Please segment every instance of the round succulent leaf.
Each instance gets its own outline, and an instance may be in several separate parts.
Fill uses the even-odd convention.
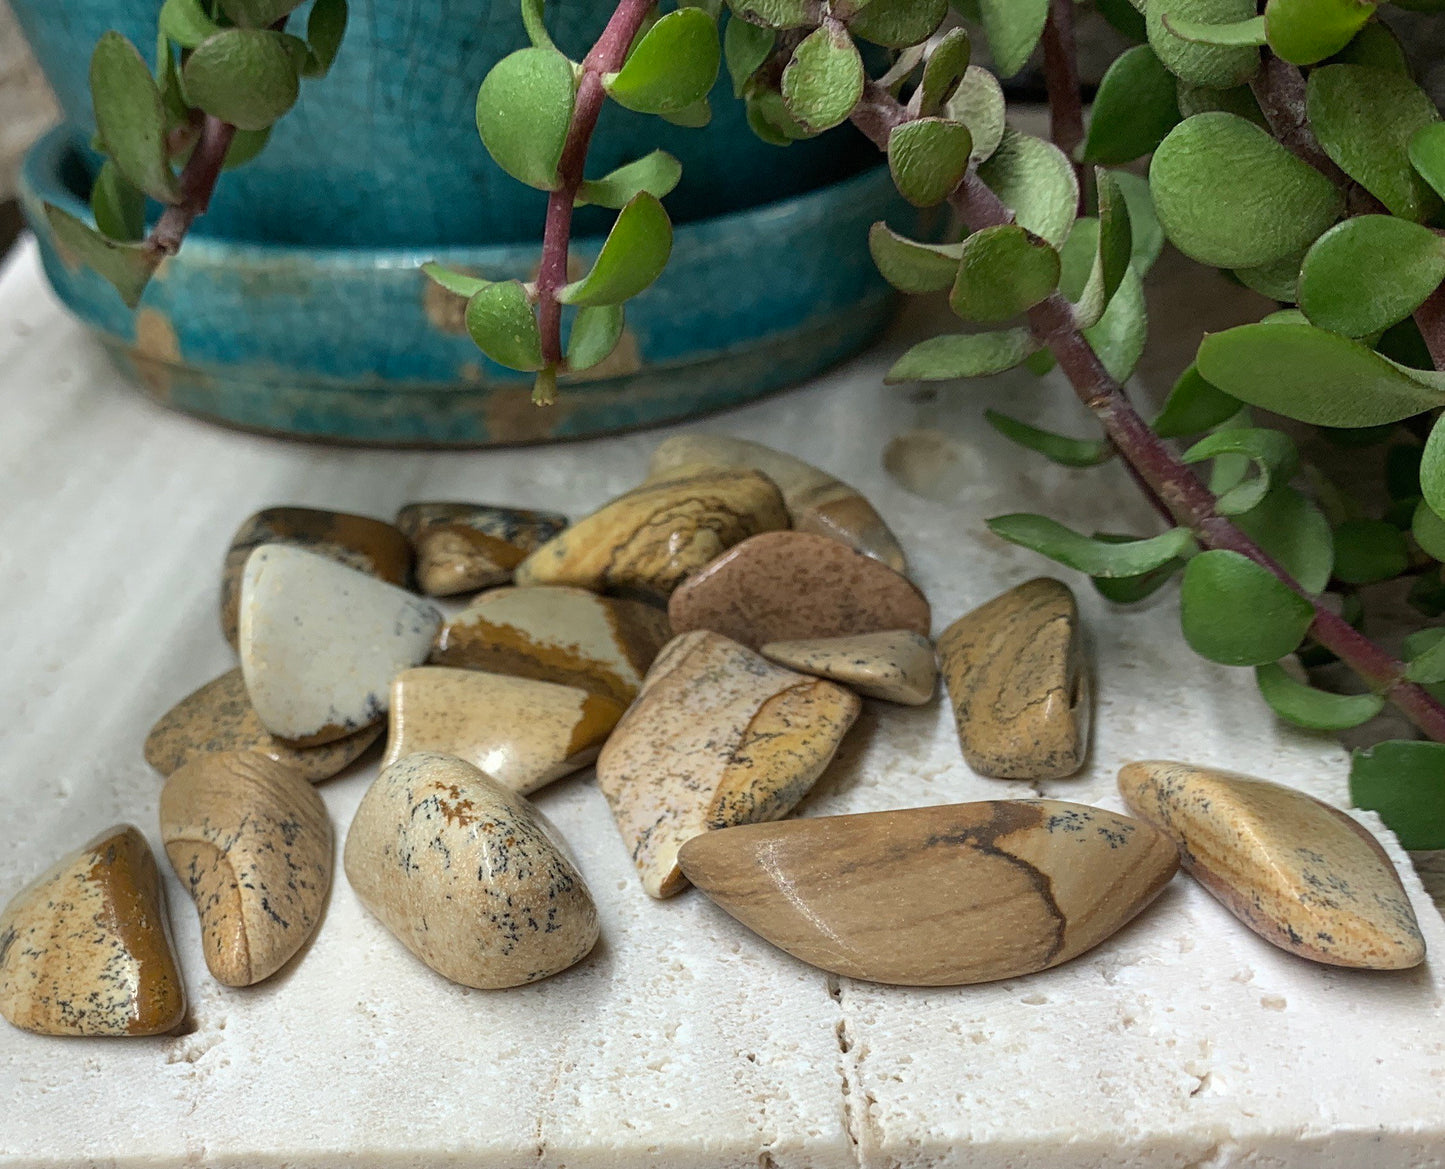
[[[1381,742],[1368,749],[1358,749],[1353,753],[1350,777],[1350,798],[1354,806],[1376,812],[1398,839],[1401,847],[1410,850],[1433,850],[1445,848],[1445,744],[1415,740]]]
[[[556,172],[572,116],[575,99],[575,78],[572,63],[558,51],[532,47],[514,51],[496,64],[481,83],[476,104],[476,120],[482,142],[495,162],[507,173],[527,185],[550,191],[556,184]]]
[[[1090,579],[1098,593],[1106,599],[1116,604],[1134,604],[1147,598],[1164,586],[1185,566],[1185,560],[1177,557],[1154,569],[1136,576],[1115,578],[1095,577]],[[1095,538],[1122,542],[1138,538],[1095,532]]]
[[[1195,85],[1225,89],[1245,83],[1258,69],[1259,51],[1253,44],[1234,45],[1215,45],[1196,42],[1177,35],[1163,22],[1166,14],[1174,26],[1205,25],[1229,25],[1256,17],[1255,0],[1153,0],[1145,10],[1146,28],[1150,45],[1166,68],[1178,78]]]
[[[580,308],[574,318],[567,343],[566,356],[568,368],[574,372],[586,370],[598,364],[613,352],[622,333],[624,322],[624,307],[620,304]]]
[[[1333,534],[1328,521],[1320,509],[1295,488],[1278,483],[1253,509],[1233,517],[1234,523],[1281,566],[1308,594],[1317,595],[1325,589],[1332,575],[1334,554]]]
[[[675,157],[662,150],[655,150],[639,159],[618,168],[599,179],[585,181],[580,185],[576,205],[590,204],[618,210],[639,193],[644,191],[660,199],[672,191],[681,179],[682,166]]]
[[[990,157],[1000,145],[1005,129],[1005,99],[1000,84],[990,70],[970,64],[959,84],[943,106],[942,113],[947,120],[962,123],[968,127],[972,138],[970,160],[975,166]]]
[[[792,29],[810,24],[817,5],[807,0],[728,0],[734,15],[751,23],[773,29]]]
[[[293,106],[299,93],[298,69],[280,34],[258,28],[234,28],[221,31],[197,46],[186,59],[182,72],[185,90],[192,103],[207,113],[244,130],[261,130],[270,126]]]
[[[1407,75],[1411,74],[1411,67],[1403,47],[1394,33],[1384,24],[1378,21],[1371,21],[1363,26],[1351,41],[1330,59],[1329,63],[1355,64],[1385,69]]]
[[[306,37],[313,60],[312,75],[323,75],[328,72],[338,53],[348,22],[348,9],[347,0],[316,0],[308,17]]]
[[[958,270],[962,251],[962,244],[937,245],[913,241],[893,231],[880,221],[870,227],[869,238],[870,252],[881,275],[894,287],[906,293],[919,294],[943,290],[953,285]]]
[[[872,0],[848,19],[849,32],[869,42],[893,48],[900,48],[923,43],[938,29],[948,11],[948,0]]]
[[[1006,128],[998,147],[989,159],[978,167],[978,175],[1014,212],[1016,222],[1057,247],[1065,242],[1077,214],[1079,191],[1074,168],[1065,155],[1052,143]]]
[[[89,80],[98,135],[108,155],[129,183],[162,202],[173,203],[179,199],[179,187],[168,163],[166,147],[166,118],[158,86],[138,51],[123,35],[110,30],[101,36],[90,59]]]
[[[947,32],[934,46],[926,60],[916,97],[918,111],[925,116],[937,114],[967,73],[971,54],[971,43],[967,32],[960,27]]]
[[[1147,41],[1147,28],[1142,12],[1142,3],[1136,6],[1128,0],[1096,0],[1095,5],[1103,17],[1115,30],[1134,43],[1141,43]]]
[[[1006,78],[1018,73],[1028,61],[1040,39],[1048,16],[1049,0],[979,0],[979,16],[997,72]]]
[[[780,88],[783,99],[792,116],[805,127],[820,132],[845,122],[862,95],[865,78],[863,62],[856,46],[845,28],[839,24],[831,23],[813,31],[798,45],[783,71]]]
[[[1160,438],[1176,438],[1202,433],[1226,422],[1240,411],[1242,403],[1211,384],[1200,375],[1196,366],[1191,364],[1175,383],[1159,414],[1150,426]]]
[[[560,290],[558,296],[560,302],[582,306],[616,305],[638,294],[650,285],[665,268],[672,246],[672,227],[666,212],[656,197],[644,191],[637,194],[622,208],[592,268],[586,276]]]
[[[1086,537],[1044,516],[1023,513],[994,517],[986,522],[991,532],[1008,541],[1029,548],[1065,565],[1097,578],[1124,578],[1135,577],[1161,566],[1192,549],[1195,541],[1187,529],[1175,528],[1156,536],[1122,543],[1116,540]]]
[[[884,379],[890,384],[914,380],[937,381],[976,377],[1000,373],[1019,365],[1040,347],[1027,328],[1016,328],[1000,331],[969,334],[946,334],[930,338],[913,346],[892,367]]]
[[[678,110],[664,111],[658,114],[663,120],[671,124],[688,128],[703,128],[711,122],[712,112],[710,101],[705,97],[699,101]]]
[[[1445,197],[1445,123],[1434,122],[1416,130],[1411,136],[1408,148],[1409,158],[1416,171],[1438,195]]]
[[[603,85],[609,96],[625,108],[647,114],[675,113],[694,105],[706,96],[716,79],[720,61],[719,39],[714,19],[700,7],[678,8],[659,19],[640,39],[618,72],[604,76]]]
[[[1395,526],[1379,520],[1357,519],[1343,522],[1334,530],[1334,576],[1347,584],[1362,585],[1390,579],[1405,571],[1409,563],[1408,547],[1403,533]]]
[[[1051,245],[1016,225],[1005,225],[982,229],[963,240],[961,261],[949,299],[954,312],[965,320],[987,323],[1003,322],[1019,314],[1048,297],[1058,285],[1060,270],[1059,254]]]
[[[985,420],[1003,436],[1018,445],[1041,454],[1056,464],[1076,468],[1095,466],[1107,461],[1113,456],[1113,447],[1107,439],[1086,440],[1069,437],[1035,427],[1000,412],[989,409],[985,411]]]
[[[776,40],[776,32],[731,15],[725,27],[723,37],[723,56],[733,87],[735,97],[742,97],[746,83],[771,54]]]
[[[1103,282],[1103,294],[1106,302],[1112,297],[1122,283],[1133,258],[1133,233],[1128,201],[1118,180],[1111,172],[1096,167],[1096,187],[1099,210],[1099,258]]]
[[[269,141],[272,126],[259,130],[236,130],[223,162],[223,170],[228,171],[243,166],[259,155]]]
[[[476,276],[449,268],[434,261],[421,264],[421,271],[433,282],[445,290],[463,298],[468,299],[494,282]]]
[[[1417,631],[1404,639],[1403,654],[1409,663],[1404,674],[1409,680],[1426,685],[1437,685],[1445,680],[1445,629],[1436,628]]]
[[[1438,516],[1445,518],[1445,420],[1445,414],[1433,424],[1421,458],[1419,477],[1421,492],[1426,502]]]
[[[1411,533],[1419,547],[1426,553],[1437,560],[1445,561],[1445,521],[1422,499],[1417,504],[1412,516]]]
[[[1147,45],[1138,45],[1125,51],[1114,60],[1104,75],[1092,106],[1088,130],[1080,155],[1084,162],[1120,166],[1153,151],[1180,119],[1176,81]]]
[[[221,26],[211,19],[206,9],[199,0],[164,0],[158,18],[159,31],[175,44],[187,49],[194,48],[210,36],[221,30]]]
[[[88,265],[114,287],[127,307],[134,309],[159,262],[159,256],[138,244],[116,242],[106,238],[87,224],[53,205],[44,204],[44,212],[54,233],[58,250],[67,263]]]
[[[505,367],[520,371],[532,372],[544,368],[540,330],[527,293],[520,282],[514,280],[488,284],[474,293],[467,302],[465,325],[472,340],[487,357]]]
[[[1186,566],[1180,592],[1180,620],[1185,640],[1195,652],[1212,661],[1231,666],[1256,666],[1271,663],[1293,652],[1303,640],[1313,619],[1313,606],[1262,566],[1234,551],[1217,549],[1195,555]]]
[[[898,190],[909,202],[921,207],[934,206],[946,200],[966,174],[972,145],[971,135],[966,125],[940,118],[921,118],[900,124],[889,135],[887,154],[891,173]]]
[[[1192,258],[1221,268],[1252,268],[1302,253],[1343,212],[1343,198],[1334,184],[1252,123],[1227,113],[1207,113],[1186,119],[1174,128],[1155,151],[1148,180],[1160,223],[1171,242]]]
[[[1060,263],[1059,291],[1070,301],[1078,302],[1089,283],[1097,276],[1100,223],[1096,217],[1081,217],[1075,222],[1063,247],[1059,249]]]
[[[744,96],[746,115],[750,127],[756,135],[764,141],[777,146],[789,146],[792,141],[812,136],[811,132],[797,122],[788,110],[780,94],[776,90],[761,88]]]
[[[1166,31],[1181,39],[1196,44],[1220,46],[1246,46],[1261,47],[1265,42],[1265,25],[1263,15],[1232,22],[1221,24],[1192,21],[1172,16],[1166,10],[1160,18]]]
[[[1227,454],[1242,455],[1259,470],[1256,478],[1239,482],[1220,495],[1216,502],[1216,510],[1225,515],[1238,514],[1249,510],[1262,501],[1275,477],[1281,482],[1288,480],[1298,466],[1298,453],[1292,438],[1280,431],[1267,428],[1243,427],[1229,427],[1218,431],[1195,443],[1180,458],[1186,465],[1218,458]]]
[[[1310,729],[1336,731],[1359,726],[1379,714],[1384,705],[1383,697],[1373,694],[1341,695],[1320,690],[1294,678],[1278,662],[1256,666],[1256,681],[1262,697],[1275,713],[1290,723]]]
[[[1147,338],[1147,309],[1142,280],[1137,271],[1131,266],[1096,324],[1082,329],[1082,334],[1112,377],[1122,383],[1129,378],[1142,355]]]
[[[265,29],[300,6],[303,0],[220,0],[222,10],[235,24],[244,28]]]
[[[1298,287],[1303,255],[1292,255],[1265,265],[1235,269],[1234,274],[1245,286],[1273,300],[1288,304],[1296,303],[1299,294]]]
[[[123,176],[112,160],[108,159],[101,166],[91,190],[90,205],[98,230],[105,236],[118,242],[133,242],[141,239],[145,232],[145,195]]]
[[[1142,276],[1150,271],[1162,250],[1165,236],[1158,219],[1148,179],[1123,170],[1110,172],[1113,183],[1117,185],[1128,212],[1131,238],[1130,266]]]
[[[1311,323],[1356,338],[1379,332],[1410,315],[1445,279],[1445,240],[1426,227],[1393,216],[1367,215],[1344,220],[1319,238],[1306,255],[1299,279],[1299,305]]]
[[[1306,87],[1308,119],[1322,147],[1338,166],[1380,200],[1395,215],[1423,223],[1441,210],[1441,199],[1413,167],[1409,150],[1412,137],[1421,129],[1440,121],[1433,101],[1408,76],[1358,65],[1327,65],[1311,70]]]
[[[1269,46],[1275,55],[1296,65],[1312,65],[1342,50],[1371,18],[1377,5],[1369,0],[1268,0],[1263,17]]]

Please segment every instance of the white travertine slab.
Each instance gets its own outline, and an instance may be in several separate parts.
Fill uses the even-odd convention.
[[[167,873],[195,1030],[179,1038],[60,1041],[0,1028],[0,1165],[371,1167],[774,1169],[1176,1169],[1246,1165],[1263,1169],[1423,1169],[1445,1158],[1445,927],[1410,871],[1404,877],[1434,957],[1417,971],[1376,976],[1315,966],[1272,948],[1181,876],[1137,922],[1075,962],[1026,979],[942,991],[886,988],[830,979],[768,947],[695,892],[658,904],[644,895],[599,791],[585,772],[540,792],[536,803],[565,835],[598,902],[603,938],[585,962],[541,984],[497,993],[450,986],[409,955],[336,879],[327,913],[305,957],[257,988],[228,991],[206,976],[195,917]],[[547,448],[480,453],[383,452],[307,446],[227,432],[161,410],[129,390],[42,287],[29,245],[0,278],[0,646],[0,737],[0,899],[107,824],[133,818],[156,844],[157,781],[141,750],[155,717],[234,662],[214,623],[215,569],[237,521],[279,499],[385,516],[410,499],[475,497],[583,514],[641,480],[660,432]],[[1089,432],[1056,383],[1000,378],[997,386],[924,394],[881,386],[881,372],[922,325],[913,318],[883,347],[809,388],[707,421],[707,428],[777,445],[856,483],[898,534],[941,625],[1046,566],[983,532],[984,516],[1038,508],[1075,527],[1146,528],[1151,519],[1118,467],[1073,473],[1022,455],[980,422],[988,404],[1056,429]],[[1205,664],[1182,647],[1169,591],[1137,611],[1114,611],[1072,576],[1093,646],[1098,690],[1093,751],[1078,777],[1036,785],[1043,795],[1121,809],[1114,774],[1125,759],[1170,756],[1268,776],[1342,802],[1346,760],[1331,738],[1283,730],[1255,696],[1247,674]],[[1023,794],[1035,785],[979,779],[964,767],[945,704],[909,708],[871,703],[798,814],[820,814]],[[930,500],[907,493],[880,468],[883,444],[913,427],[942,427]],[[375,755],[319,787],[340,837],[375,770]]]

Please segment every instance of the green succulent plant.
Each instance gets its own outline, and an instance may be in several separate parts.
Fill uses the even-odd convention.
[[[659,150],[598,179],[585,177],[588,143],[605,101],[688,126],[703,126],[720,66],[758,136],[781,147],[851,122],[883,151],[900,194],[918,207],[950,204],[965,229],[958,243],[910,239],[880,222],[867,241],[882,275],[906,294],[946,292],[961,329],[916,344],[891,369],[889,381],[944,381],[1057,366],[1102,431],[1094,440],[1052,434],[991,411],[986,421],[1014,442],[1080,472],[1122,458],[1168,527],[1152,536],[1074,532],[1041,515],[1004,515],[988,522],[994,533],[1087,574],[1110,601],[1138,602],[1178,576],[1183,638],[1204,658],[1254,671],[1262,697],[1285,720],[1322,731],[1357,727],[1392,702],[1427,736],[1356,752],[1351,782],[1355,803],[1380,810],[1408,848],[1445,848],[1445,628],[1426,625],[1445,611],[1445,266],[1445,126],[1372,0],[1252,0],[954,0],[828,0],[683,0],[663,15],[652,0],[620,0],[602,36],[579,62],[567,58],[547,36],[541,0],[522,0],[521,20],[532,44],[497,63],[479,88],[476,120],[484,148],[510,176],[550,193],[537,280],[495,283],[428,264],[430,278],[467,300],[466,325],[477,346],[498,364],[535,373],[538,404],[554,400],[559,375],[601,362],[621,337],[626,301],[652,284],[668,262],[672,229],[662,201],[679,180],[680,164]],[[295,99],[298,77],[325,73],[345,26],[344,0],[316,0],[304,40],[285,32],[290,0],[165,0],[156,75],[113,33],[98,45],[91,75],[105,164],[92,199],[99,232],[51,209],[56,235],[136,301],[159,257],[174,250],[213,187],[221,160],[240,161]],[[1144,278],[1166,238],[1183,253],[1278,302],[1261,321],[1205,336],[1157,417],[1147,422],[1123,390],[1148,340]],[[1335,443],[1386,448],[1386,505],[1371,508],[1369,483],[1335,483],[1259,410],[1321,428]],[[980,36],[1000,76],[1020,71],[1041,43],[1051,111],[1051,141],[1009,128],[996,74],[970,61]],[[1405,577],[1421,623],[1398,660],[1362,635],[1368,585]],[[1094,10],[1133,43],[1109,65],[1086,120],[1075,61],[1074,19]],[[589,202],[618,212],[591,270],[572,281],[567,266],[573,208]],[[1332,694],[1303,681],[1291,657],[1312,664],[1338,659],[1363,680],[1364,693]],[[143,239],[142,193],[168,206]]]

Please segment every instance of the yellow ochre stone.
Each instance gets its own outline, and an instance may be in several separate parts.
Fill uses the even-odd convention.
[[[777,664],[845,684],[865,696],[907,705],[923,705],[932,698],[938,678],[934,647],[928,638],[912,630],[888,630],[879,632],[838,637],[773,642],[760,646],[761,655]]]

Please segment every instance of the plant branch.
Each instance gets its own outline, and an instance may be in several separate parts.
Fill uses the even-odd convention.
[[[235,126],[208,115],[201,124],[198,140],[179,176],[180,201],[167,207],[151,231],[143,246],[158,259],[176,254],[193,222],[206,211],[235,133]]]
[[[1073,0],[1051,0],[1042,38],[1045,80],[1050,116],[1050,136],[1053,142],[1069,159],[1080,181],[1080,197],[1082,205],[1084,188],[1082,167],[1076,160],[1076,153],[1085,138],[1082,99],[1077,58],[1077,46],[1074,29]]]
[[[1414,319],[1437,370],[1445,370],[1445,284],[1441,284],[1414,312]]]

